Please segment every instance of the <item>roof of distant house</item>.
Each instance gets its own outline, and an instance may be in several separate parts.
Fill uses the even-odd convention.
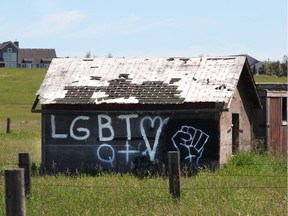
[[[72,58],[63,58],[53,59],[48,71],[40,88],[37,93],[41,104],[103,104],[107,103],[130,104],[178,104],[200,102],[222,102],[228,105],[237,86],[237,85],[244,67],[247,67],[246,76],[254,92],[256,92],[256,87],[245,56],[228,56],[226,57],[209,57],[187,58],[97,58],[90,59]]]
[[[6,46],[10,44],[14,46],[15,48],[20,49],[11,41],[8,41],[0,43],[0,50],[4,48]]]
[[[31,60],[33,64],[37,64],[42,63],[46,61],[50,62],[54,58],[56,58],[56,53],[55,49],[21,49],[23,48],[19,49],[18,58],[18,63],[22,63],[29,60],[30,62]]]
[[[263,62],[258,60],[254,58],[249,55],[245,54],[242,55],[247,57],[247,60],[251,68],[257,67],[256,68],[257,70],[261,68],[262,68],[264,63]]]

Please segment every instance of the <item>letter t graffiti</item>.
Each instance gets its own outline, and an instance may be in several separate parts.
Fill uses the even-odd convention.
[[[137,118],[138,116],[138,114],[131,114],[129,115],[121,115],[117,117],[120,119],[126,119],[126,124],[127,136],[127,140],[131,140],[131,134],[130,119],[133,118]]]

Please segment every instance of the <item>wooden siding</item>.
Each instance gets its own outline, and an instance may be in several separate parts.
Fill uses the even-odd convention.
[[[258,83],[257,87],[263,106],[263,110],[258,110],[253,114],[258,116],[255,120],[254,125],[254,134],[257,142],[263,143],[264,150],[267,150],[274,155],[280,156],[287,157],[287,121],[284,119],[282,119],[282,110],[285,109],[285,104],[282,104],[282,101],[285,96],[287,99],[287,83]],[[287,111],[287,105],[286,107],[286,113]]]
[[[282,125],[281,114],[281,98],[275,97],[277,98],[275,98],[270,97],[270,110],[268,111],[270,116],[270,140],[268,140],[270,153],[271,152],[276,155],[281,155],[286,156],[287,154],[287,123],[286,125]]]

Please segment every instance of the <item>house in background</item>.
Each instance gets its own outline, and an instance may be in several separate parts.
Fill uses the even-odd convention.
[[[18,60],[19,44],[18,42],[14,42],[8,41],[6,42],[0,43],[0,61],[1,67],[14,68],[16,68],[18,65]]]
[[[251,69],[251,71],[253,75],[262,73],[263,68],[264,64],[263,62],[258,60],[254,58],[249,55],[246,54],[242,56],[246,56],[246,57]]]
[[[0,44],[0,67],[13,68],[48,68],[53,58],[57,58],[55,49],[23,49],[19,47],[19,42],[17,41],[13,42],[9,41],[1,43]]]
[[[257,87],[263,107],[263,110],[256,110],[254,124],[255,137],[261,141],[262,141],[261,145],[264,145],[264,149],[265,149],[274,155],[280,156],[287,157],[287,144],[288,140],[287,131],[287,100],[288,94],[287,87],[287,83],[257,83]]]
[[[228,56],[224,57],[170,58],[123,58],[65,59],[59,58],[53,59],[41,86],[37,93],[37,97],[31,111],[41,113],[42,119],[42,168],[48,172],[80,169],[88,170],[99,166],[106,170],[123,171],[128,171],[132,168],[145,167],[146,162],[167,164],[167,152],[171,150],[179,153],[181,164],[193,167],[195,165],[206,165],[214,168],[225,163],[231,155],[239,151],[250,150],[253,131],[253,111],[261,107],[260,100],[247,59],[243,56]],[[36,108],[39,101],[42,109]]]

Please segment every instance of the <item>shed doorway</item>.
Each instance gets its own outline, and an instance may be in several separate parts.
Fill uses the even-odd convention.
[[[238,152],[239,150],[239,114],[237,113],[233,113],[232,116],[232,152],[233,154]]]

